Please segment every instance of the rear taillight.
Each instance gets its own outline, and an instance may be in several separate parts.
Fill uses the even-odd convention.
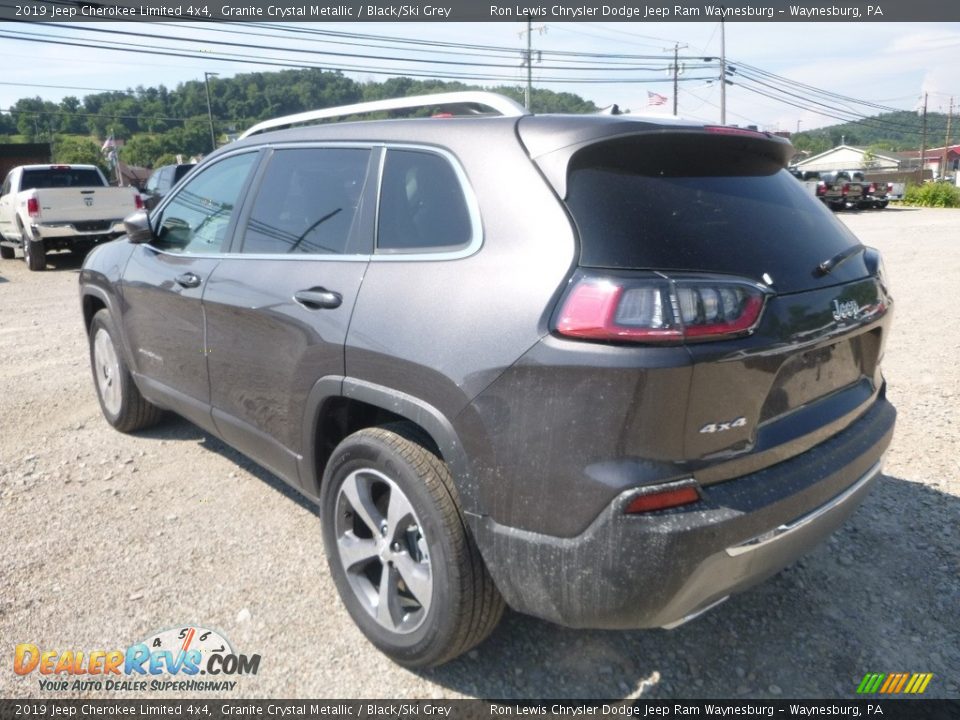
[[[876,193],[877,189],[875,184],[871,183],[868,187],[867,193],[871,194]]]
[[[31,197],[27,199],[27,212],[29,216],[34,217],[39,215],[39,203],[37,197]]]
[[[849,193],[850,189],[850,185],[849,183],[845,183],[842,187],[842,195],[846,196]]]
[[[816,195],[822,195],[826,193],[827,189],[826,183],[823,181],[819,181],[816,187]]]
[[[134,199],[135,203],[135,207],[138,211],[144,209],[144,203],[142,198],[139,194],[135,194]]]
[[[892,193],[893,191],[893,185],[892,183],[888,183],[886,187],[887,187],[887,191],[888,193]]]
[[[767,294],[763,288],[746,280],[686,277],[671,278],[658,275],[640,279],[617,276],[599,276],[580,270],[574,277],[556,315],[555,328],[560,335],[590,340],[661,343],[720,339],[752,332],[760,317]]]

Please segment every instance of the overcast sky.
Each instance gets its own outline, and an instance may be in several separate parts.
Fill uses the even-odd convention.
[[[960,23],[796,23],[726,22],[726,50],[729,63],[742,62],[820,89],[905,110],[915,110],[923,91],[929,92],[929,110],[946,112],[952,95],[960,99],[960,74],[956,70],[960,53]],[[184,24],[84,24],[85,32],[49,25],[0,23],[0,32],[25,32],[60,40],[72,37],[136,43],[143,51],[134,54],[0,38],[0,108],[7,109],[17,98],[38,96],[55,102],[68,95],[82,96],[98,89],[128,89],[139,85],[176,87],[179,82],[203,79],[204,70],[226,77],[245,72],[281,69],[203,58],[204,38],[284,46],[288,51],[264,50],[253,55],[299,61],[292,51],[298,47],[374,53],[379,50],[320,44],[320,37],[305,41],[254,36],[270,30],[250,27],[241,35],[222,32],[245,30],[237,25],[218,25],[219,33]],[[715,56],[720,54],[720,23],[569,23],[535,25],[533,49],[659,55],[675,43],[690,46],[680,54]],[[498,71],[519,84],[526,80],[518,49],[524,44],[525,23],[354,23],[312,24],[304,27],[518,48],[517,58],[503,61],[507,68]],[[553,84],[543,81],[544,72],[534,68],[535,86],[577,93],[601,106],[613,103],[640,112],[670,112],[673,84],[667,73],[636,73],[636,77],[653,78],[653,83]],[[788,106],[733,85],[727,90],[727,122],[779,130],[811,129],[841,121],[818,114],[805,100],[794,99],[808,109]],[[680,83],[679,115],[712,122],[719,119],[720,84],[703,79]],[[379,67],[399,75],[406,66],[399,62],[326,58],[332,63],[355,67]],[[125,31],[191,38],[199,42],[193,45],[121,35]],[[163,46],[192,50],[196,58],[152,56],[150,48]],[[648,105],[648,90],[671,98],[663,107],[653,108]],[[357,80],[383,80],[385,75],[347,72]],[[706,78],[717,70],[690,70],[685,77]],[[446,65],[448,72],[469,72],[470,66]],[[455,53],[447,58],[458,62],[471,58]],[[111,30],[110,36],[92,29]],[[46,87],[55,85],[86,89]]]

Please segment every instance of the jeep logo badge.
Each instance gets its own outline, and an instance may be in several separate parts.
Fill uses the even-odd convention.
[[[861,309],[857,302],[853,300],[845,301],[833,300],[834,307],[833,316],[834,320],[838,322],[847,319],[855,318],[860,313]]]

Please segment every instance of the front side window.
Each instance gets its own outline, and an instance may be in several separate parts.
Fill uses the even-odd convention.
[[[356,222],[371,152],[367,149],[347,148],[292,148],[275,151],[262,178],[244,235],[241,252],[255,254],[342,254],[347,253]]]
[[[459,177],[448,160],[437,154],[422,151],[390,149],[387,154],[383,172],[378,224],[377,252],[406,252],[447,250],[465,246],[472,240],[472,225],[468,206]]]
[[[257,157],[257,153],[249,152],[230,157],[214,164],[200,173],[178,191],[157,221],[155,244],[162,249],[199,254],[220,252],[227,239],[227,231],[237,208],[244,185]]]

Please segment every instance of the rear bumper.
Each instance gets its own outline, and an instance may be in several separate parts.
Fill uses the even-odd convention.
[[[879,472],[882,455],[891,442],[896,412],[882,395],[867,413],[843,431],[801,455],[758,472],[701,489],[702,501],[684,508],[645,515],[625,515],[623,509],[636,494],[635,489],[620,494],[580,536],[558,538],[500,525],[489,518],[478,519],[474,532],[490,572],[509,605],[516,610],[568,626],[618,629],[674,626],[788,566],[834,531],[862,501]]]
[[[74,223],[70,222],[45,223],[33,224],[31,228],[33,236],[38,239],[51,240],[91,240],[117,237],[125,233],[125,229],[122,219],[113,219],[97,225],[95,230],[83,229],[85,225],[92,225],[87,222]]]

